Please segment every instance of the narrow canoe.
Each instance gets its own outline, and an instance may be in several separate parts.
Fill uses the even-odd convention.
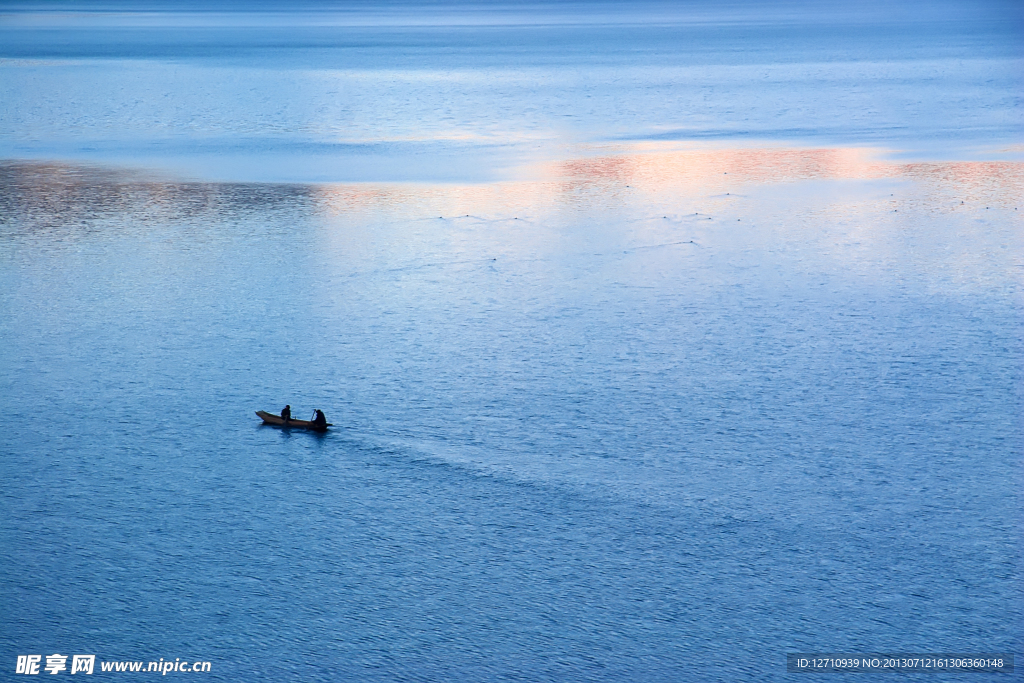
[[[292,428],[305,429],[315,431],[326,431],[326,427],[334,426],[330,422],[323,428],[318,427],[311,421],[292,419],[286,421],[278,415],[271,414],[264,411],[256,411],[257,415],[262,418],[265,424],[276,426]]]

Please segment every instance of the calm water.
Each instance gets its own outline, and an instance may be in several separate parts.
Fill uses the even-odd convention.
[[[785,680],[786,651],[1012,652],[1024,654],[1021,568],[1024,170],[1021,161],[1021,12],[1008,4],[867,10],[852,16],[797,3],[767,12],[742,2],[712,11],[649,5],[636,17],[602,4],[533,9],[504,4],[430,9],[352,6],[325,11],[136,11],[70,13],[27,7],[0,11],[0,400],[7,422],[0,444],[0,671],[12,679],[17,654],[93,653],[99,661],[208,660],[210,681],[662,681]],[[336,427],[324,436],[261,427],[253,411],[288,404],[299,418],[321,407]],[[1020,673],[972,677],[1019,681]]]

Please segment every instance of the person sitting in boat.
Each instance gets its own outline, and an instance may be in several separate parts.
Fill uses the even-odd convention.
[[[291,409],[289,404],[284,407],[281,411],[281,418],[286,421],[289,421],[291,418]]]
[[[318,429],[326,429],[327,423],[324,413],[320,410],[316,408],[315,415],[313,422],[314,426]]]

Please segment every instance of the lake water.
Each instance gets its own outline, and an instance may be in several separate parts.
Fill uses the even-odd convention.
[[[13,5],[0,8],[0,405],[8,420],[0,444],[0,669],[11,678],[19,654],[92,654],[99,661],[209,660],[209,674],[169,674],[221,681],[787,681],[786,652],[1024,652],[1022,557],[1024,153],[1024,22],[1014,3],[874,4],[847,11],[801,2],[767,8],[743,1],[711,9],[663,4],[306,5]],[[335,428],[323,435],[264,428],[254,413],[288,404],[299,418],[321,407]],[[979,679],[1020,680],[1020,674],[972,674]]]

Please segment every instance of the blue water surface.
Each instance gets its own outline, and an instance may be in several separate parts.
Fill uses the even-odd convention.
[[[0,409],[7,419],[0,443],[0,677],[13,679],[18,654],[96,654],[96,677],[152,676],[101,672],[99,661],[209,660],[209,674],[167,674],[221,681],[803,681],[786,670],[786,652],[1022,652],[1021,559],[1024,177],[1018,154],[1020,31],[1013,5],[958,5],[926,13],[877,7],[852,15],[801,3],[772,11],[741,3],[717,9],[651,7],[631,24],[614,5],[584,4],[534,10],[513,5],[451,7],[400,15],[371,6],[267,13],[112,6],[83,16],[32,5],[0,12]],[[324,435],[262,426],[254,413],[288,404],[297,418],[323,408],[334,427]],[[894,674],[832,674],[838,680],[891,680]],[[904,32],[906,49],[870,28]],[[1019,680],[1017,674],[970,674],[978,680]]]

